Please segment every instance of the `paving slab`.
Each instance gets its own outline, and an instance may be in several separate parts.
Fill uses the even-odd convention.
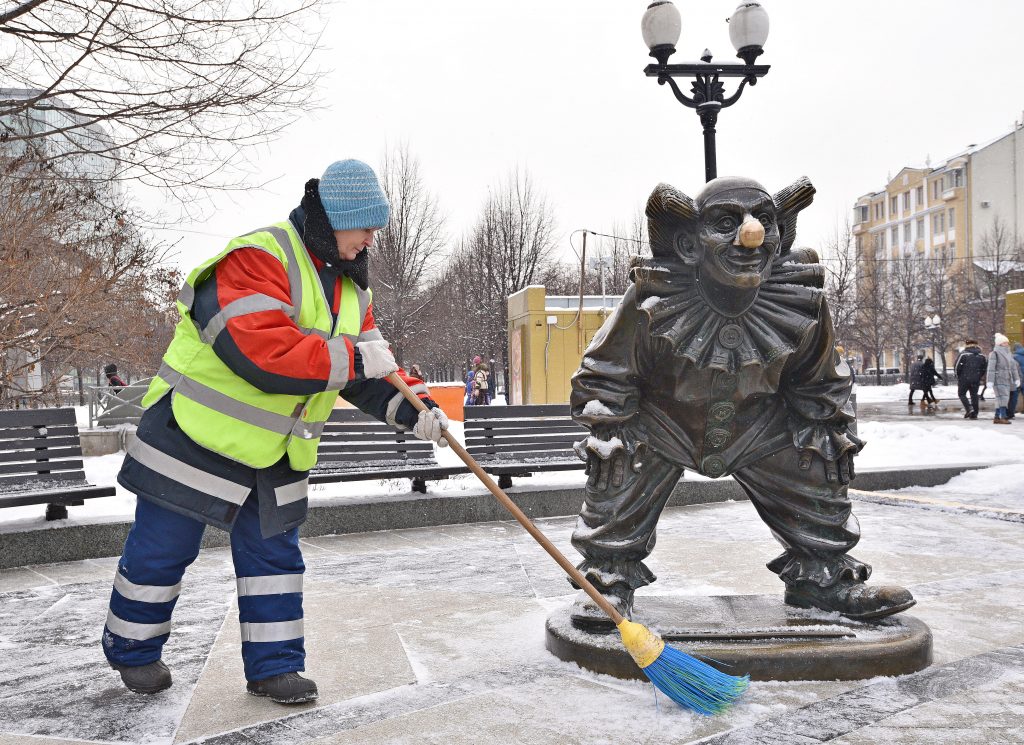
[[[105,663],[99,644],[114,563],[113,557],[55,565],[36,565],[0,573],[0,745],[90,742],[159,745],[305,745],[309,743],[693,743],[1003,743],[1024,742],[1024,625],[1018,622],[1024,591],[1024,525],[970,513],[938,511],[914,506],[857,502],[864,538],[854,554],[874,564],[874,580],[905,582],[920,600],[912,612],[933,628],[936,664],[914,675],[858,681],[756,683],[732,710],[711,720],[678,708],[644,682],[615,680],[557,660],[544,649],[544,621],[551,612],[572,602],[574,594],[554,564],[515,524],[502,522],[306,538],[307,668],[321,687],[321,700],[310,706],[282,707],[244,693],[230,551],[208,548],[187,572],[165,658],[176,678],[172,689],[151,697],[129,694]],[[746,501],[666,509],[650,564],[660,580],[646,592],[683,595],[781,593],[782,585],[764,566],[780,549]],[[544,518],[539,523],[558,545],[571,552],[572,518]]]

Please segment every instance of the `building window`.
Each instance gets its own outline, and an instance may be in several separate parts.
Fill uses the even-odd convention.
[[[859,206],[857,210],[858,214],[858,222],[867,222],[869,218],[869,209],[867,205],[863,206]]]
[[[903,193],[903,210],[908,212],[911,208],[911,201],[910,192],[908,191]]]
[[[944,219],[946,213],[940,212],[933,215],[933,219],[932,232],[934,236],[945,232]]]
[[[903,223],[903,240],[905,243],[909,243],[912,241],[911,232],[911,224],[908,220],[907,222]]]
[[[963,186],[963,170],[958,168],[951,171],[947,174],[947,181],[950,188]]]
[[[933,190],[933,199],[937,200],[941,197],[942,183],[942,177],[936,179],[932,182]]]
[[[952,231],[955,227],[955,208],[950,208],[948,211],[948,228]]]
[[[895,215],[898,210],[898,197],[893,195],[890,199],[890,215]]]
[[[956,255],[956,242],[950,242],[947,246],[945,255],[946,259],[946,263],[952,263]]]
[[[916,236],[918,240],[924,239],[925,225],[924,218],[918,218],[916,226]]]
[[[895,248],[899,243],[899,230],[898,226],[893,226],[891,229],[891,247]]]
[[[924,205],[924,186],[918,186],[915,190],[915,197],[917,206],[920,210]]]
[[[878,220],[882,219],[883,217],[884,202],[877,202],[875,205],[875,219]]]
[[[857,235],[856,238],[856,251],[858,255],[862,253],[863,249],[863,235]]]
[[[876,253],[884,250],[884,232],[879,232],[874,235],[874,246]]]

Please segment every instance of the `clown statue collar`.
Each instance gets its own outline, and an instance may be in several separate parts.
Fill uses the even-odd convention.
[[[630,274],[636,286],[636,304],[650,315],[652,334],[667,340],[676,354],[689,359],[694,365],[734,372],[745,365],[758,364],[775,374],[800,344],[810,325],[815,323],[823,296],[824,271],[812,249],[791,251],[798,212],[811,203],[815,189],[805,177],[773,196],[752,178],[722,177],[709,182],[694,200],[669,185],[658,185],[649,199],[647,209],[653,258],[640,261]]]

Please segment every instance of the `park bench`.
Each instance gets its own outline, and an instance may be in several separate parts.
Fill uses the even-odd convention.
[[[417,439],[411,432],[402,432],[356,409],[334,409],[321,437],[317,464],[310,474],[309,483],[314,484],[379,479],[410,478],[413,490],[425,494],[427,481],[447,479],[451,475],[467,472],[464,466],[440,466],[434,455],[433,443]]]
[[[81,445],[74,408],[50,408],[43,409],[0,410],[0,508],[46,503],[46,520],[67,518],[67,506],[82,505],[84,499],[115,495],[114,486],[96,486],[86,481],[83,466]]]
[[[574,443],[586,437],[589,432],[572,420],[567,403],[546,405],[490,406],[466,406],[464,427],[466,448],[486,472],[499,476],[499,487],[508,488],[512,486],[512,478],[529,476],[533,473],[551,471],[581,470],[586,466],[573,450]]]

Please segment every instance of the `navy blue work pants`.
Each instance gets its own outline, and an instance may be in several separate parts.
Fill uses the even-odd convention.
[[[171,619],[186,568],[197,558],[205,525],[139,497],[135,521],[129,533],[115,577],[106,626],[103,633],[103,649],[110,663],[128,667],[145,665],[160,659],[171,630]],[[243,658],[246,680],[261,680],[284,673],[304,670],[302,591],[303,562],[296,528],[266,539],[261,536],[257,496],[253,494],[244,502],[231,532],[231,546],[237,584]]]

